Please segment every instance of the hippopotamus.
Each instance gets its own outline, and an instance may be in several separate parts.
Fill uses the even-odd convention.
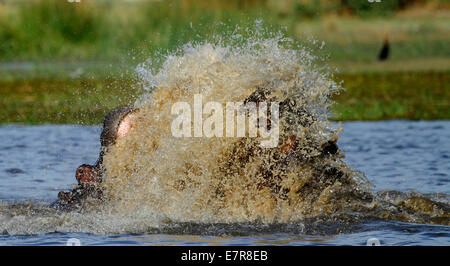
[[[218,198],[223,197],[226,186],[231,186],[235,176],[242,176],[248,173],[242,172],[248,162],[254,158],[263,158],[254,164],[257,169],[254,180],[256,189],[260,191],[267,191],[278,200],[287,202],[299,198],[308,208],[301,210],[307,215],[317,215],[325,211],[330,213],[340,211],[346,206],[353,211],[369,212],[381,217],[405,221],[416,221],[417,215],[428,215],[431,220],[424,220],[432,223],[443,224],[449,224],[449,206],[425,198],[403,194],[395,201],[364,189],[356,189],[356,181],[354,181],[352,171],[348,170],[340,160],[343,156],[337,144],[337,137],[334,133],[319,140],[307,136],[304,140],[293,134],[290,129],[284,134],[280,135],[278,146],[272,149],[263,149],[250,140],[244,138],[236,142],[224,152],[225,159],[219,168],[225,173],[226,178],[217,187],[214,191]],[[113,110],[106,115],[100,137],[101,148],[99,156],[95,164],[82,164],[76,169],[75,176],[78,184],[73,190],[59,192],[57,201],[51,205],[55,209],[65,211],[84,210],[87,203],[100,204],[107,201],[106,194],[102,187],[102,183],[106,169],[103,163],[103,158],[109,148],[116,144],[117,140],[126,136],[134,129],[137,109],[132,107],[125,106]],[[298,107],[293,99],[285,99],[279,103],[280,113],[284,126],[288,129],[300,126],[308,128],[317,121],[317,117],[303,108]],[[258,86],[245,102],[268,102],[276,100],[269,91]],[[292,183],[284,182],[299,169],[307,169],[306,175]],[[185,186],[178,186],[177,190],[183,190]],[[271,122],[267,121],[266,126],[270,128]],[[266,211],[265,207],[260,211]]]
[[[99,157],[94,165],[84,164],[80,165],[76,170],[75,175],[78,184],[74,189],[67,191],[60,191],[58,194],[58,200],[54,202],[51,206],[60,210],[72,210],[81,209],[87,198],[103,201],[103,196],[102,189],[100,185],[102,181],[102,177],[105,171],[103,164],[103,157],[108,150],[108,148],[115,144],[116,140],[125,136],[134,128],[133,115],[137,110],[136,108],[125,106],[114,109],[104,117],[103,127],[100,138],[101,147]]]
[[[101,202],[105,200],[101,185],[103,176],[106,170],[103,164],[103,157],[107,152],[109,147],[115,144],[117,139],[124,137],[134,128],[134,115],[138,109],[124,105],[109,112],[105,117],[100,138],[101,147],[99,157],[94,165],[86,164],[82,164],[76,169],[75,176],[78,183],[74,189],[65,191],[58,192],[58,200],[51,205],[60,210],[70,211],[83,209],[86,199],[93,199]],[[293,113],[294,115],[304,117],[301,122],[303,126],[308,126],[313,122],[314,118],[304,110],[293,110],[292,101],[288,99],[280,103],[280,112],[282,117],[286,113]],[[280,153],[286,156],[293,157],[291,156],[297,145],[297,141],[295,136],[284,136],[286,141],[281,141],[279,149]],[[256,102],[271,101],[268,90],[258,86],[253,93],[247,97],[245,103],[249,101]],[[322,149],[324,154],[335,154],[339,152],[335,141],[329,141]],[[258,186],[270,186],[271,188],[278,191],[279,187],[268,180]],[[266,125],[270,128],[270,120]],[[273,177],[267,177],[267,179],[273,179]]]

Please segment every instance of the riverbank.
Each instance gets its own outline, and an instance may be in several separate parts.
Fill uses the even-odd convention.
[[[118,106],[132,104],[142,92],[142,87],[138,81],[130,77],[124,79],[103,77],[104,78],[69,78],[65,79],[33,78],[22,80],[0,81],[0,104],[2,111],[0,115],[0,123],[47,124],[83,124],[87,125],[100,124],[104,116],[108,111]],[[363,120],[407,119],[416,120],[431,120],[450,119],[450,71],[423,71],[421,72],[389,72],[353,73],[338,74],[334,80],[343,81],[343,85],[346,90],[333,97],[336,103],[331,110],[336,114],[333,120],[338,121]]]
[[[382,14],[361,14],[343,4],[332,7],[325,4],[315,5],[315,1],[307,1],[310,5],[302,5],[297,1],[177,1],[84,1],[79,4],[53,0],[17,1],[0,1],[0,120],[0,124],[11,123],[38,124],[99,124],[107,111],[119,105],[131,104],[142,92],[136,80],[136,65],[151,58],[153,66],[164,61],[164,56],[189,42],[209,41],[215,44],[214,37],[220,36],[223,41],[237,34],[250,37],[263,28],[263,35],[281,31],[301,45],[308,47],[332,68],[338,68],[336,81],[343,80],[346,91],[334,97],[336,103],[332,108],[336,120],[433,119],[450,119],[450,7],[445,1],[435,0],[424,3],[418,1]],[[381,62],[377,59],[385,38],[389,41],[390,51],[388,60]]]

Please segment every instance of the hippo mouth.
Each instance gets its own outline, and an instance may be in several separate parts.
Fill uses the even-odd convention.
[[[58,194],[58,200],[51,205],[61,210],[74,210],[82,208],[87,199],[103,200],[103,192],[101,187],[102,179],[105,170],[103,166],[103,157],[109,147],[115,144],[117,140],[126,136],[135,128],[134,120],[137,109],[130,107],[120,107],[113,110],[106,115],[104,120],[102,132],[100,136],[101,149],[98,160],[94,165],[84,164],[80,165],[76,170],[75,177],[77,181],[77,185],[74,189],[67,191],[60,191]]]

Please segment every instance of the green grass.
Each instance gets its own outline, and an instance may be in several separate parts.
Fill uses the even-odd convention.
[[[439,119],[450,119],[450,72],[391,72],[389,73],[345,74],[339,75],[338,79],[344,80],[344,86],[347,90],[333,98],[338,103],[333,107],[336,114],[335,120],[373,120],[396,119],[430,120]]]
[[[132,104],[137,98],[140,88],[135,81],[131,80],[103,79],[84,79],[62,80],[30,79],[32,80],[27,80],[8,82],[0,82],[0,107],[2,111],[0,114],[0,123],[13,123],[36,124],[50,123],[55,124],[100,124],[108,111],[118,106]]]
[[[107,111],[117,106],[132,103],[140,93],[140,88],[135,81],[135,66],[149,58],[156,62],[165,54],[178,48],[183,44],[202,40],[213,40],[215,36],[229,37],[232,29],[239,25],[241,35],[253,34],[245,30],[255,28],[255,19],[262,19],[264,25],[276,30],[285,27],[286,34],[303,44],[313,48],[317,54],[327,58],[328,65],[339,68],[338,80],[344,80],[347,90],[334,98],[338,102],[333,108],[337,115],[334,120],[425,119],[450,119],[449,97],[450,85],[450,9],[446,0],[432,0],[432,9],[422,8],[406,10],[402,13],[388,12],[380,17],[364,14],[363,18],[340,14],[350,11],[341,1],[293,1],[186,0],[142,1],[130,2],[111,0],[84,0],[80,3],[72,3],[62,0],[5,0],[0,3],[0,123],[25,123],[29,124],[58,123],[99,124]],[[385,62],[377,62],[376,57],[386,36],[390,39],[391,49],[390,58]],[[323,50],[318,49],[318,45],[306,40],[312,36],[326,44]],[[396,2],[409,3],[422,1],[402,1]]]
[[[265,11],[261,5],[254,5],[248,9],[240,6],[240,1],[234,0],[226,1],[222,0],[202,1],[197,2],[169,0],[161,1],[140,1],[129,3],[122,1],[82,1],[78,3],[56,0],[31,0],[27,2],[11,3],[5,5],[5,11],[0,13],[0,61],[49,61],[53,60],[62,61],[97,61],[132,62],[138,59],[143,60],[161,50],[174,50],[181,44],[202,39],[207,39],[216,33],[224,35],[224,27],[239,24],[244,28],[257,18],[264,18],[267,23],[274,24],[270,15]],[[244,29],[240,32],[245,33]]]
[[[49,123],[58,124],[100,124],[105,114],[110,110],[118,106],[132,104],[142,92],[140,84],[132,79],[110,79],[74,79],[60,80],[38,79],[4,82],[0,82],[0,109],[0,123],[14,123],[37,124]],[[370,120],[393,119],[450,119],[450,72],[388,72],[390,73],[340,74],[335,80],[343,80],[346,91],[334,97],[336,104],[332,108],[336,115],[333,120]]]
[[[285,27],[287,35],[301,41],[312,36],[327,43],[323,54],[329,54],[330,60],[339,64],[347,62],[375,62],[384,37],[388,36],[392,44],[391,59],[395,61],[429,58],[450,58],[450,10],[446,6],[419,16],[405,16],[395,15],[362,19],[350,16],[335,16],[333,12],[343,9],[342,4],[334,6],[327,12],[321,11],[328,1],[321,1],[321,7],[314,11],[321,16],[303,16],[299,2],[311,2],[311,7],[315,7],[315,1],[257,1],[215,0],[179,1],[175,0],[126,2],[120,1],[85,0],[78,3],[56,0],[35,0],[21,1],[17,0],[0,3],[0,62],[22,61],[43,62],[108,62],[133,64],[158,55],[158,51],[172,50],[188,42],[209,39],[216,35],[225,36],[236,24],[241,26],[240,34],[246,34],[245,28],[254,28],[253,20],[261,19],[265,25],[269,25],[275,29]]]

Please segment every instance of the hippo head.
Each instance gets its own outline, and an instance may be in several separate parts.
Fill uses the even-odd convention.
[[[102,163],[104,154],[107,152],[108,148],[115,144],[117,140],[126,136],[136,127],[134,123],[136,108],[126,106],[117,108],[109,112],[105,117],[103,125],[103,129],[100,135],[101,150],[97,161],[94,166],[83,164],[77,168],[76,178],[79,183],[94,182],[98,183],[101,182],[101,177],[104,170]]]
[[[79,166],[76,170],[75,176],[78,183],[78,186],[72,191],[61,191],[58,195],[59,202],[64,204],[64,206],[73,205],[72,203],[79,203],[81,199],[91,194],[90,191],[94,191],[97,196],[102,194],[95,188],[97,184],[102,183],[102,176],[105,170],[102,164],[104,155],[110,147],[116,143],[116,140],[124,137],[130,133],[134,128],[134,121],[136,109],[131,107],[121,107],[113,110],[107,114],[104,120],[103,127],[100,137],[101,149],[99,157],[95,165],[83,164]]]
[[[104,122],[103,129],[100,138],[102,148],[107,148],[115,143],[117,139],[124,137],[134,128],[134,120],[136,109],[129,107],[121,107],[116,109],[115,109],[106,115]]]

